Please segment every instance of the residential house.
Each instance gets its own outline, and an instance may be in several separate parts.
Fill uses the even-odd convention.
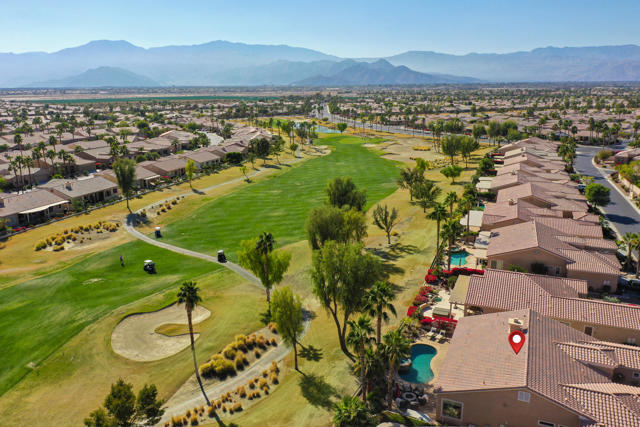
[[[597,299],[586,299],[588,283],[584,280],[490,269],[486,269],[483,276],[475,275],[470,276],[465,295],[460,298],[467,312],[484,314],[529,308],[597,339],[614,343],[629,344],[640,344],[640,306],[605,302]]]
[[[172,178],[177,176],[181,176],[185,175],[186,158],[172,156],[170,157],[154,161],[146,161],[139,163],[139,165],[156,173],[163,177],[168,177]]]
[[[118,186],[113,182],[99,176],[90,176],[90,177],[74,179],[53,179],[39,187],[45,189],[69,201],[77,200],[81,200],[88,203],[95,203],[110,200],[116,198],[118,194]]]
[[[147,189],[152,188],[155,184],[160,178],[160,175],[153,171],[144,167],[137,163],[136,168],[136,178],[135,187],[139,189]],[[95,174],[98,176],[100,176],[112,182],[117,184],[117,177],[112,169],[108,169]]]
[[[530,309],[525,309],[463,318],[459,320],[445,360],[435,381],[437,419],[446,425],[576,427],[640,427],[640,388],[625,384],[614,383],[611,373],[614,369],[636,370],[638,353],[631,347],[611,346]],[[525,340],[517,355],[508,343],[508,335],[516,329],[524,334]]]
[[[0,194],[0,218],[6,221],[7,225],[15,228],[20,226],[41,223],[53,217],[62,215],[69,209],[69,201],[66,199],[42,189],[36,189],[20,194]]]
[[[572,240],[575,236],[560,237],[560,232],[534,220],[519,224],[503,227],[492,231],[487,249],[487,262],[489,267],[495,269],[508,269],[512,266],[517,266],[529,272],[535,272],[546,271],[546,274],[586,280],[592,289],[613,292],[617,289],[621,266],[615,255],[609,251],[591,250],[595,243]]]

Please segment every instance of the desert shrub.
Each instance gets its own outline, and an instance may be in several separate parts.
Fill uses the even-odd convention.
[[[258,385],[260,389],[264,389],[266,386],[268,389],[268,383],[266,379],[260,379],[258,383]]]
[[[235,412],[239,412],[243,410],[242,405],[240,402],[236,402],[232,407],[231,409]]]
[[[246,338],[245,343],[248,349],[252,349],[255,345],[255,337],[254,335],[250,335],[250,336]]]
[[[276,345],[277,347],[277,340],[275,338],[271,338],[270,343],[270,345],[275,347]]]
[[[227,346],[223,351],[223,353],[224,357],[230,360],[234,360],[236,356],[236,350],[231,346]]]
[[[214,362],[218,360],[224,360],[224,358],[221,354],[217,353],[213,355],[212,355],[210,359],[211,362]]]
[[[215,417],[216,413],[214,406],[209,406],[207,410],[207,415],[212,418]]]
[[[52,238],[50,237],[46,239],[46,244],[49,246],[51,246],[53,242]]]
[[[254,380],[250,380],[248,384],[249,388],[251,389],[255,389],[256,386]]]
[[[260,358],[261,357],[261,353],[260,350],[256,349],[255,348],[254,354],[256,358]]]
[[[246,341],[247,337],[244,335],[240,334],[235,336],[235,340],[236,342],[240,341],[244,343]]]
[[[185,414],[186,417],[189,418],[191,417],[191,410],[188,409]]]
[[[171,419],[171,426],[174,427],[182,426],[183,425],[182,418],[183,417],[177,416],[173,416]]]
[[[56,238],[54,242],[57,246],[63,245],[65,242],[65,240],[63,236],[60,236]]]
[[[241,356],[240,355],[235,359],[234,363],[236,371],[237,370],[243,370],[245,365],[243,360]]]
[[[198,412],[201,416],[204,412],[204,405],[201,405],[198,409]]]
[[[191,416],[190,420],[190,424],[191,426],[195,426],[199,424],[198,421],[198,416],[195,414]]]
[[[225,414],[227,412],[227,408],[226,405],[224,405],[222,406],[222,410]]]
[[[44,249],[48,246],[46,241],[39,241],[35,246],[35,250],[38,251]]]
[[[276,373],[271,373],[269,377],[270,380],[272,384],[278,384],[278,377]]]
[[[215,407],[219,409],[220,407],[221,409],[222,404],[222,400],[220,399],[215,402]]]
[[[270,322],[268,325],[269,330],[273,333],[277,333],[277,328],[275,322]]]
[[[239,386],[236,390],[236,394],[238,394],[241,398],[245,398],[247,395],[246,391],[244,386]]]
[[[276,361],[273,361],[269,369],[272,373],[279,373],[279,369]]]
[[[256,339],[256,344],[259,348],[264,349],[266,349],[266,341],[264,337],[262,336],[261,336]]]
[[[246,345],[244,341],[238,340],[234,342],[233,345],[236,349],[241,351],[244,353],[246,353],[248,351],[248,347]]]
[[[53,248],[53,251],[57,252],[58,251],[62,251],[64,250],[64,246],[57,246]]]
[[[216,373],[214,364],[211,362],[207,363],[205,363],[201,365],[200,365],[199,369],[200,373],[203,377],[211,377],[215,375]]]
[[[268,370],[264,369],[266,370],[263,370],[261,375],[262,375],[263,378],[267,378],[269,374]]]
[[[235,368],[233,362],[226,360],[218,360],[214,362],[215,370],[217,376],[223,378],[229,375],[235,374]]]

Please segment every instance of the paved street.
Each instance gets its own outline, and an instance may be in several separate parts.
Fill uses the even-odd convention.
[[[589,175],[594,177],[594,181],[606,186],[611,189],[610,196],[611,201],[609,205],[604,208],[606,218],[614,225],[621,234],[628,232],[640,232],[640,215],[627,199],[621,195],[619,191],[603,176],[603,173],[610,173],[611,171],[601,171],[594,167],[591,160],[596,153],[602,149],[598,146],[591,147],[585,146],[578,146],[576,159],[574,164],[575,170],[584,175]],[[623,149],[625,145],[610,146],[609,148],[615,150]]]

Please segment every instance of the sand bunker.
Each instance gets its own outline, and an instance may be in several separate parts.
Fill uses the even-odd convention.
[[[168,357],[177,353],[190,345],[189,335],[168,336],[154,332],[158,327],[165,324],[187,324],[187,316],[183,305],[174,304],[163,309],[154,312],[134,314],[125,318],[115,327],[111,337],[111,344],[114,351],[118,354],[129,359],[142,362],[155,361]],[[195,325],[210,317],[210,311],[201,306],[197,306],[193,313],[192,321]],[[194,334],[196,340],[199,334]]]

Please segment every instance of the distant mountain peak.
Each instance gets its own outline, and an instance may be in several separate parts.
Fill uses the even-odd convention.
[[[156,87],[161,86],[159,83],[149,78],[118,67],[103,66],[96,68],[90,69],[78,75],[72,76],[66,78],[30,84],[29,87],[54,87],[77,88],[112,87]]]

